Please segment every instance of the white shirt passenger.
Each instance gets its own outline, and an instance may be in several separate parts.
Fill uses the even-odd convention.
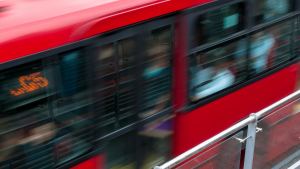
[[[198,98],[202,98],[210,95],[213,94],[234,84],[235,78],[235,77],[232,73],[228,68],[224,68],[217,72],[217,74],[212,78],[212,82],[209,83],[201,87],[199,87],[197,94],[196,94]]]
[[[266,69],[267,67],[268,60],[268,56],[270,53],[272,48],[275,43],[275,40],[271,34],[267,34],[265,35],[260,37],[254,41],[251,45],[250,54],[250,58],[255,61],[252,63],[253,67],[256,71],[256,73],[258,73]]]
[[[204,68],[200,67],[202,66],[197,66],[196,69],[198,70],[195,70],[195,75],[194,73],[193,78],[191,82],[191,88],[193,88],[202,83],[209,80],[213,77],[213,74],[214,72],[212,67]],[[203,88],[201,89],[202,88],[198,88],[194,91],[197,93],[199,93],[202,89],[203,91]],[[193,93],[192,95],[194,95]]]

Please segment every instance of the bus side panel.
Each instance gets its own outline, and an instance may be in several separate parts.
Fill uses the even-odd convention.
[[[212,102],[186,114],[179,114],[175,120],[175,125],[174,146],[175,148],[173,156],[177,156],[219,133],[247,116],[260,110],[285,97],[295,91],[298,74],[298,64],[294,64],[280,71],[254,83],[219,99]]]
[[[209,2],[210,0],[166,0],[162,1],[149,1],[149,3],[143,2],[146,4],[136,5],[130,8],[124,5],[125,10],[120,8],[125,2],[117,1],[114,3],[109,3],[106,5],[101,5],[86,9],[77,11],[57,17],[54,17],[32,23],[29,23],[25,25],[20,25],[9,30],[4,31],[0,31],[0,49],[4,57],[0,57],[0,63],[5,62],[50,49],[88,38],[92,36],[128,25],[163,15],[197,5]]]

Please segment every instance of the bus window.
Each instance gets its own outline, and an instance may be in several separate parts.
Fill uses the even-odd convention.
[[[257,2],[256,0],[255,14],[254,12],[256,24],[259,24],[268,22],[279,18],[287,14],[293,10],[292,7],[294,3],[294,0],[258,0]]]
[[[243,81],[246,77],[247,67],[247,63],[246,54],[247,56],[246,47],[246,43],[245,38],[237,41],[208,51],[200,52],[190,56],[189,60],[190,90],[190,101],[194,102],[211,95],[228,87],[234,84]]]
[[[159,28],[151,31],[144,34],[144,38],[146,46],[145,45],[146,50],[145,54],[144,52],[145,58],[144,56],[143,61],[147,61],[162,57],[163,56],[171,53],[171,31],[170,26],[164,26],[166,27]]]
[[[146,55],[144,59],[148,61],[142,63],[144,69],[142,77],[141,106],[141,113],[139,114],[141,119],[159,112],[169,107],[170,106],[171,86],[171,56],[172,56],[170,52],[171,28],[170,26],[164,26],[166,27],[159,28],[147,33],[145,38],[147,47]]]
[[[255,33],[251,36],[251,44],[249,52],[249,61],[250,75],[254,75],[259,73],[273,66],[281,63],[287,60],[291,57],[290,54],[290,49],[291,27],[291,21],[287,21],[280,24],[274,26],[268,29],[263,30]]]
[[[99,64],[96,64],[94,70],[96,76],[94,80],[94,87],[96,90],[94,94],[96,101],[95,106],[97,114],[96,121],[100,124],[101,128],[98,133],[100,137],[127,125],[136,122],[136,86],[137,82],[136,77],[137,68],[136,37],[129,37],[117,41],[112,43],[101,46],[97,52],[97,56],[100,56],[101,59],[97,58],[99,60]],[[104,68],[97,68],[104,64]],[[118,55],[118,58],[115,63],[115,59]],[[98,71],[104,71],[104,74]],[[111,71],[106,71],[109,69]]]
[[[231,5],[222,8],[213,10],[209,12],[202,14],[197,17],[192,25],[193,29],[193,34],[190,36],[193,38],[191,44],[192,47],[196,47],[208,43],[214,42],[230,36],[236,33],[245,29],[245,7],[244,3],[239,3]]]
[[[53,86],[53,81],[50,80],[47,75],[47,68],[43,66],[41,60],[22,65],[15,68],[11,68],[0,72],[0,77],[1,81],[0,86],[0,148],[0,165],[2,169],[3,164],[9,164],[8,168],[40,168],[45,167],[52,168],[54,165],[53,142],[56,134],[55,127],[50,118],[47,98],[50,94],[49,90],[50,86]]]
[[[116,51],[115,53],[114,42],[107,44],[101,46],[96,49],[96,54],[94,60],[93,58],[94,64],[94,83],[93,85],[95,90],[94,95],[95,101],[94,108],[97,115],[95,119],[96,123],[102,127],[98,133],[99,137],[110,133],[115,131],[116,114],[117,110],[116,108],[118,103],[117,102],[117,82],[115,57]]]
[[[134,35],[133,37],[129,37],[118,41],[118,46],[119,60],[118,58],[119,64],[119,80],[118,78],[119,84],[118,96],[119,112],[119,120],[118,124],[120,128],[133,123],[136,122],[136,115],[137,109],[136,105],[137,99],[137,62],[136,38]]]
[[[110,133],[115,130],[115,122],[116,106],[117,102],[116,98],[117,82],[116,76],[115,65],[115,51],[113,43],[109,43],[102,46],[96,49],[96,54],[94,60],[93,58],[94,64],[93,68],[94,70],[94,85],[93,83],[94,92],[93,96],[95,99],[94,110],[97,115],[95,121],[98,125],[102,126],[100,132],[99,136],[105,135]]]
[[[0,72],[0,77],[1,81],[0,86],[0,113],[1,119],[0,126],[0,132],[5,132],[49,117],[48,107],[47,100],[47,94],[49,94],[47,90],[51,85],[53,85],[45,75],[45,71],[43,71],[42,64],[41,62],[35,62],[7,70]]]
[[[298,14],[295,20],[295,25],[294,40],[295,41],[294,44],[295,44],[294,51],[294,57],[298,57],[300,53],[300,17]]]
[[[3,159],[7,162],[5,163],[10,162],[10,168],[22,168],[20,167],[29,168],[50,168],[54,167],[54,152],[53,148],[54,146],[53,141],[56,135],[55,126],[49,120],[45,120],[25,127],[21,129],[15,130],[4,134],[0,136],[1,141],[0,145],[2,149],[0,152],[1,163]]]
[[[79,155],[86,152],[91,148],[94,134],[92,126],[93,122],[92,121],[94,114],[91,108],[92,104],[88,78],[89,71],[87,65],[89,62],[88,57],[84,55],[83,49],[78,49],[59,54],[59,60],[57,68],[60,72],[54,75],[56,80],[57,80],[59,92],[57,96],[57,104],[53,104],[54,120],[58,130],[57,144],[58,150],[58,154],[60,162],[73,158],[75,154]]]

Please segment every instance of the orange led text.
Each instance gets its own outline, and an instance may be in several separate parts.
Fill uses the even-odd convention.
[[[17,87],[17,89],[15,90],[10,89],[10,93],[13,95],[17,96],[25,93],[26,92],[30,92],[38,89],[44,87],[48,86],[48,84],[49,84],[47,79],[41,76],[39,76],[40,74],[40,72],[35,73],[31,74],[28,76],[23,76],[19,78],[20,85],[23,87]],[[27,82],[30,81],[32,82]]]

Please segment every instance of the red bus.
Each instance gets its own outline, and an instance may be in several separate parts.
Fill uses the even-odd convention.
[[[87,0],[41,1],[20,0],[0,3],[0,80],[0,120],[0,168],[152,168],[186,151],[213,136],[254,112],[262,109],[295,91],[298,87],[299,59],[299,0],[282,0],[276,4],[269,0],[165,0],[159,1],[153,0],[109,0],[105,1]]]

